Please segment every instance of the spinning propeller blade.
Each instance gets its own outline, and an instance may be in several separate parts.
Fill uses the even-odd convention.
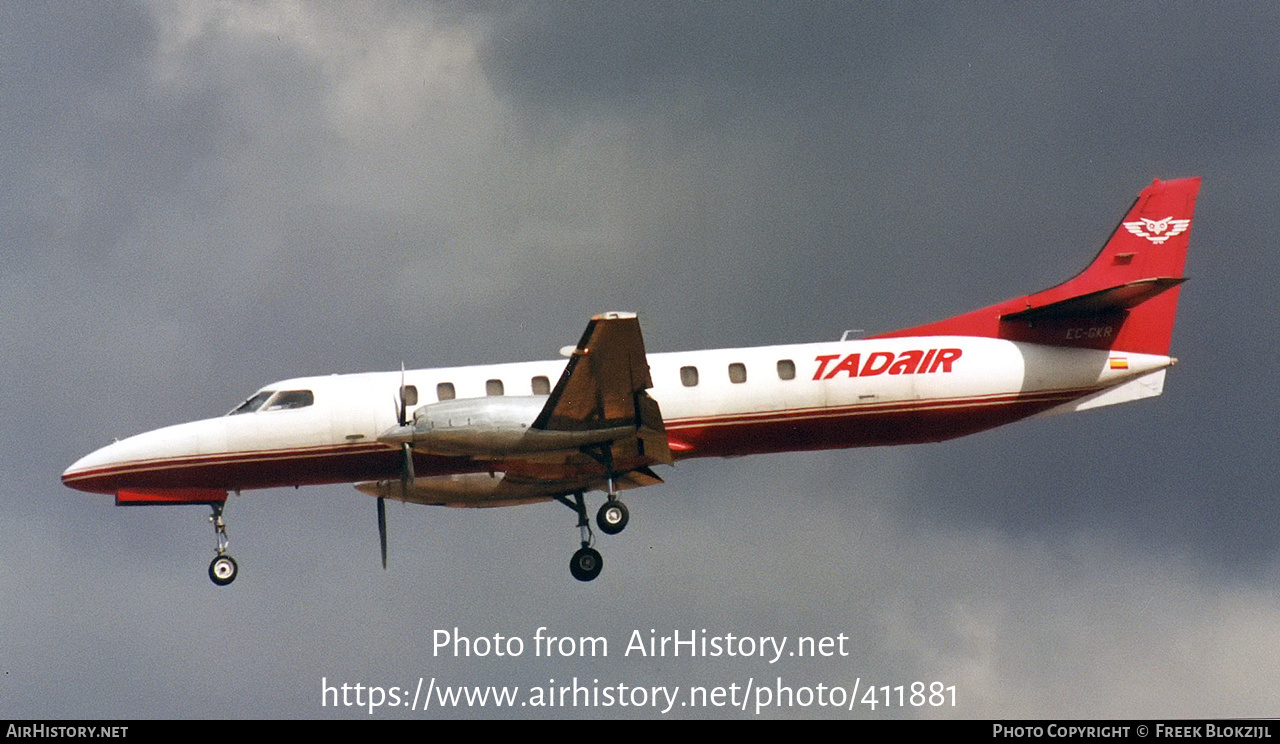
[[[385,500],[381,497],[377,497],[377,513],[381,552],[382,567],[386,570],[387,560],[387,539],[385,509]]]
[[[402,458],[401,474],[402,497],[407,497],[408,486],[415,479],[412,454],[412,445],[406,442],[401,445]],[[382,564],[385,571],[387,563],[387,539],[385,501],[384,497],[378,496],[377,501],[377,512]],[[399,426],[407,426],[407,410],[410,403],[406,394],[404,365],[402,361],[401,376],[401,382],[397,405],[397,422]]]

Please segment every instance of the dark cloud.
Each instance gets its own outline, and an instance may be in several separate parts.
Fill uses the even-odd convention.
[[[498,83],[537,106],[553,106],[598,101],[624,105],[639,100],[663,99],[689,88],[714,97],[723,88],[730,98],[755,91],[767,94],[785,93],[798,85],[833,90],[856,80],[860,70],[887,65],[882,45],[900,43],[934,22],[921,15],[879,11],[857,3],[811,3],[799,8],[775,3],[654,3],[641,6],[623,2],[573,3],[524,3],[505,7],[494,27],[485,61]]]

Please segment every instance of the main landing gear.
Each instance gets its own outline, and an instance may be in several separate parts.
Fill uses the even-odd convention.
[[[208,518],[214,527],[217,544],[217,555],[210,564],[208,571],[210,579],[217,585],[222,586],[230,584],[237,577],[238,567],[234,559],[225,553],[229,542],[226,526],[223,516],[224,502],[215,502],[210,505],[214,513]]]
[[[616,494],[610,494],[609,498],[597,513],[597,524],[603,533],[611,535],[617,534],[623,531],[629,522],[629,512],[624,503],[617,499]]]
[[[594,580],[601,572],[603,564],[602,555],[591,546],[594,538],[591,529],[583,493],[577,492],[570,498],[563,496],[556,497],[557,501],[574,510],[578,516],[578,526],[581,538],[581,547],[572,555],[570,569],[573,578],[585,582]],[[617,534],[623,531],[629,522],[629,511],[611,490],[605,503],[597,513],[596,522],[602,532],[611,535]]]
[[[585,582],[594,580],[599,574],[602,568],[602,557],[599,552],[585,544],[571,557],[570,570],[575,579]]]

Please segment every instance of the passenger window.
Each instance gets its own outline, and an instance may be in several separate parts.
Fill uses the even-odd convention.
[[[685,366],[680,369],[680,376],[682,384],[686,387],[695,387],[698,383],[698,369],[694,366]]]
[[[747,376],[745,365],[741,363],[731,363],[728,368],[729,378],[732,383],[739,384],[746,382]]]
[[[779,379],[784,380],[791,380],[795,378],[796,369],[793,361],[785,359],[777,361],[777,371]]]
[[[439,401],[451,400],[456,397],[455,389],[453,383],[449,382],[442,382],[437,385],[437,397]]]
[[[504,386],[502,381],[497,379],[491,379],[486,382],[486,395],[491,396],[502,396],[504,393]]]
[[[550,386],[548,377],[544,376],[536,376],[532,378],[532,391],[534,395],[550,395]]]
[[[297,409],[312,405],[314,401],[313,393],[309,389],[299,391],[281,391],[272,398],[262,410],[266,411]]]
[[[415,385],[407,385],[401,387],[401,399],[405,407],[415,406],[418,402],[418,392]]]

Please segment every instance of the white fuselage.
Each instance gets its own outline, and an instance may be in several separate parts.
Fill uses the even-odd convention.
[[[940,336],[875,339],[812,344],[649,354],[653,398],[658,402],[673,456],[683,458],[938,441],[986,429],[1046,411],[1064,411],[1158,395],[1171,357],[1106,350],[1055,347],[978,337]],[[442,395],[458,399],[543,394],[558,380],[567,362],[563,360],[302,378],[280,381],[262,390],[311,393],[294,407],[258,410],[167,427],[116,442],[82,458],[63,474],[65,484],[82,490],[105,493],[173,489],[241,489],[396,478],[400,470],[398,449],[377,439],[396,425],[401,382],[418,390],[418,406],[436,403]],[[419,478],[492,470],[494,463],[414,453],[415,471]]]

